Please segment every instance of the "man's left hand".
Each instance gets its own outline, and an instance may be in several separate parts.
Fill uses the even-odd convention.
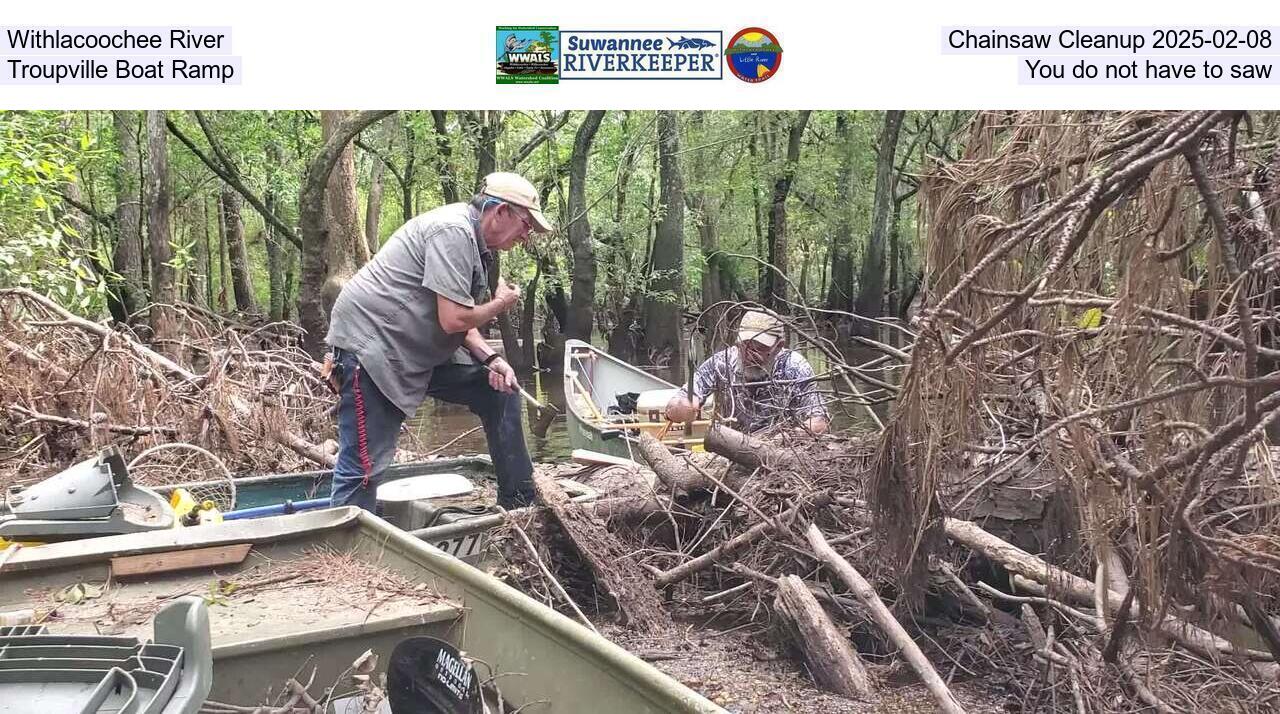
[[[805,423],[805,430],[811,434],[816,435],[823,435],[828,431],[830,424],[829,420],[825,417],[820,416],[816,416],[808,419]]]
[[[518,381],[515,372],[505,359],[500,357],[489,364],[489,382],[492,388],[500,392],[509,394],[515,392],[518,385]]]

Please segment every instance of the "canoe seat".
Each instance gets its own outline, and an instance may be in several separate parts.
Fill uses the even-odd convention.
[[[576,412],[585,415],[593,415],[599,410],[585,393],[575,391],[572,395]]]

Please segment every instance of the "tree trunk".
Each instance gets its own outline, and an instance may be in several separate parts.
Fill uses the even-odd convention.
[[[216,308],[213,278],[212,272],[214,264],[213,249],[214,245],[210,229],[211,223],[208,208],[209,202],[203,194],[200,198],[204,241],[202,270],[204,274],[205,304],[211,311]]]
[[[939,709],[947,714],[964,714],[964,710],[932,665],[885,605],[878,594],[865,578],[831,547],[815,524],[811,524],[806,533],[811,546],[821,562],[828,566],[853,593],[863,605],[872,621],[884,632],[888,640],[900,649],[901,653],[932,694]]]
[[[281,244],[283,262],[285,266],[284,270],[282,320],[293,321],[301,315],[301,300],[297,286],[301,257],[300,252],[295,253],[289,244]]]
[[[495,171],[497,166],[496,147],[497,136],[501,133],[503,122],[503,114],[499,111],[466,111],[463,115],[469,133],[474,144],[477,169],[474,188],[478,190],[485,176]],[[439,124],[436,131],[439,137]]]
[[[721,298],[719,268],[719,257],[714,255],[717,248],[717,216],[718,208],[711,199],[707,186],[712,179],[706,152],[694,152],[691,161],[691,174],[697,188],[689,197],[689,206],[694,213],[693,220],[697,227],[700,247],[704,264],[701,274],[701,306],[704,311],[711,305],[717,303]],[[701,131],[705,123],[705,112],[699,111],[691,113],[689,123],[690,131]]]
[[[587,167],[593,141],[605,114],[603,110],[588,111],[577,131],[570,163],[567,236],[571,247],[573,262],[571,299],[564,334],[567,338],[590,341],[594,320],[594,309],[597,268],[586,195]]]
[[[811,112],[805,110],[798,113],[789,131],[787,152],[784,166],[774,183],[770,209],[767,239],[770,268],[766,275],[766,289],[761,301],[776,311],[787,311],[786,301],[789,297],[787,278],[789,270],[786,203],[800,158],[801,140]]]
[[[721,287],[724,281],[722,272],[728,269],[718,252],[718,207],[711,202],[704,191],[693,201],[698,214],[697,220],[700,246],[705,263],[701,277],[702,295],[701,307],[704,311],[725,298]]]
[[[894,200],[893,175],[897,141],[904,115],[902,110],[885,111],[884,124],[879,138],[872,229],[863,258],[855,307],[857,314],[867,317],[880,317],[883,313],[885,266],[885,251],[890,212]]]
[[[649,291],[645,301],[644,333],[650,362],[658,362],[665,355],[671,364],[682,364],[681,316],[684,303],[683,247],[684,194],[683,181],[678,161],[679,139],[677,117],[673,111],[660,111],[657,118],[661,215],[656,227],[650,276]]]
[[[606,236],[604,262],[605,270],[606,314],[609,325],[602,325],[602,331],[612,332],[618,329],[623,319],[623,313],[630,296],[628,292],[628,276],[623,264],[628,252],[624,229],[627,189],[638,157],[639,147],[632,146],[625,148],[620,158],[613,214],[613,226]],[[622,127],[624,135],[629,131],[630,113],[624,112]],[[625,359],[629,358],[614,352],[615,356]]]
[[[225,223],[223,219],[223,205],[219,198],[214,198],[216,212],[218,240],[218,260],[219,268],[217,302],[219,310],[225,312],[230,310],[229,302],[233,291],[230,279],[230,272],[228,268],[228,245],[226,237]]]
[[[210,242],[210,233],[207,221],[207,204],[201,199],[200,210],[201,224],[198,229],[193,228],[192,233],[199,229],[200,235],[192,241],[194,262],[188,267],[188,301],[198,305],[206,302],[206,296],[208,292],[210,258],[209,254]]]
[[[543,273],[548,277],[548,283],[544,291],[544,300],[546,305],[548,318],[555,320],[556,332],[563,334],[568,320],[568,300],[560,283],[558,265],[554,258],[548,257],[539,258],[539,263]]]
[[[328,278],[336,278],[344,282],[369,260],[370,252],[359,221],[354,149],[349,142],[341,152],[328,178],[325,201],[329,227],[328,256]],[[324,111],[322,115],[322,138],[328,142],[345,118],[346,112],[338,111]]]
[[[283,278],[285,257],[286,253],[273,226],[267,223],[265,238],[268,268],[269,292],[269,313],[271,321],[280,321],[284,319],[284,311],[285,295]],[[271,212],[276,210],[276,197],[274,191],[269,191],[265,197],[265,204]]]
[[[752,177],[751,183],[752,191],[753,225],[755,241],[755,256],[764,256],[764,232],[763,228],[760,183],[761,179],[759,169],[760,159],[758,147],[758,137],[762,130],[760,122],[760,113],[753,113],[754,129],[748,144]],[[760,300],[763,301],[766,294],[766,279],[769,271],[767,267],[757,263],[757,274],[756,287]]]
[[[199,304],[199,264],[200,240],[190,240],[194,232],[192,226],[186,225],[181,229],[175,241],[176,245],[189,245],[191,252],[191,258],[177,275],[177,291],[180,299],[193,304]]]
[[[350,143],[359,132],[372,123],[392,113],[391,111],[379,110],[358,112],[336,123],[326,132],[323,147],[308,163],[299,195],[299,222],[303,247],[299,309],[299,322],[305,333],[304,346],[313,357],[317,357],[323,352],[323,340],[327,330],[327,313],[323,304],[323,293],[330,271],[328,260],[330,253],[330,226],[327,221],[326,195],[328,191],[330,175]],[[364,247],[357,220],[352,220],[346,231],[346,241],[337,240],[350,249],[353,243]]]
[[[721,201],[714,200],[710,187],[724,178],[715,171],[720,158],[705,151],[693,152],[691,172],[696,189],[689,198],[689,207],[694,212],[693,221],[697,227],[701,255],[703,263],[700,280],[701,294],[701,313],[699,327],[703,332],[704,349],[709,355],[717,345],[719,328],[726,307],[718,304],[726,298],[726,286],[733,278],[732,269],[718,252],[718,219],[721,206],[731,204],[732,189],[726,187]],[[692,112],[689,124],[690,134],[697,132],[697,140],[702,141],[706,136],[701,132],[705,124],[706,112]],[[726,185],[733,185],[730,178]],[[735,169],[730,168],[730,177]]]
[[[687,467],[682,460],[673,454],[669,448],[650,433],[642,431],[636,443],[636,449],[660,481],[670,490],[677,493],[688,493],[698,490],[710,490],[716,488],[716,484],[699,473]]]
[[[535,336],[533,326],[535,320],[538,284],[541,274],[541,264],[538,264],[533,277],[522,292],[521,317],[519,328],[519,336],[521,348],[521,360],[526,369],[531,368],[537,360],[535,345]]]
[[[442,197],[446,203],[455,203],[461,200],[458,189],[456,172],[452,164],[452,150],[447,129],[447,115],[445,111],[432,109],[431,113],[436,134],[436,167],[441,185]]]
[[[672,625],[657,593],[650,585],[648,575],[633,558],[628,556],[627,548],[604,525],[603,521],[587,513],[577,504],[571,501],[557,482],[549,476],[535,475],[534,486],[539,500],[547,509],[589,569],[599,590],[614,599],[623,626],[642,632],[658,633]]]
[[[806,259],[802,259],[800,274],[796,283],[796,287],[799,293],[799,298],[798,302],[803,305],[808,305],[808,290],[809,272],[817,252],[813,250],[806,239],[802,239],[800,247],[800,255]]]
[[[112,259],[113,273],[111,284],[112,293],[125,317],[135,314],[147,301],[146,289],[142,269],[141,188],[141,166],[138,143],[138,115],[131,111],[113,111],[112,115],[121,158],[115,176],[117,199],[115,213],[117,234]]]
[[[900,302],[903,294],[901,269],[901,256],[900,223],[902,202],[895,199],[893,205],[889,231],[888,302],[888,315],[897,316],[900,311]],[[890,336],[891,344],[898,344],[899,332],[894,330]]]
[[[500,338],[503,343],[503,353],[509,365],[518,373],[527,373],[530,369],[532,363],[525,360],[520,346],[517,328],[512,320],[510,311],[504,311],[498,315],[497,319]],[[501,270],[501,255],[495,251],[490,268],[490,276],[491,294],[496,288],[497,280]],[[521,299],[526,301],[533,300],[532,296],[522,295]]]
[[[172,307],[176,300],[175,272],[172,264],[171,235],[169,221],[171,206],[171,191],[167,152],[167,136],[164,111],[148,110],[146,114],[149,176],[147,196],[148,240],[151,259],[151,300],[150,319],[153,340],[158,342],[176,338],[176,325]],[[162,347],[161,351],[171,355],[171,347]]]
[[[374,156],[370,164],[370,186],[367,199],[364,231],[369,255],[376,254],[380,246],[380,218],[384,188],[385,164]]]
[[[502,112],[465,112],[463,116],[475,145],[475,153],[477,166],[475,190],[478,190],[483,178],[497,169],[497,140],[503,126]],[[528,366],[520,363],[521,354],[517,347],[518,337],[508,312],[502,312],[497,319],[498,330],[513,369],[523,371]],[[495,292],[501,272],[501,259],[496,255],[489,267],[488,282],[491,294]],[[480,331],[487,338],[490,332],[489,326],[481,326]]]
[[[733,462],[752,469],[773,464],[783,464],[795,458],[794,453],[784,448],[772,445],[762,439],[752,436],[726,426],[722,423],[716,423],[709,430],[705,438],[704,445],[707,452],[718,454]]]
[[[236,310],[245,313],[255,313],[257,309],[254,298],[249,263],[245,241],[243,222],[241,217],[242,197],[230,186],[224,185],[220,194],[221,212],[228,253],[235,306]]]
[[[415,215],[414,206],[414,199],[416,164],[416,133],[410,115],[406,114],[402,116],[404,129],[406,152],[405,166],[401,190],[402,217],[404,222],[411,220]]]
[[[836,175],[836,206],[838,214],[831,250],[831,263],[830,288],[826,298],[829,309],[847,311],[853,308],[853,273],[851,252],[852,244],[852,222],[854,207],[852,192],[852,182],[854,151],[850,119],[847,112],[837,111],[835,122],[836,149],[839,155],[839,165]]]
[[[281,321],[286,319],[286,302],[289,298],[285,283],[284,274],[292,252],[273,222],[267,221],[265,227],[265,236],[268,267],[269,295],[269,313],[271,321]],[[283,167],[286,162],[282,145],[273,142],[268,148],[267,153],[272,175],[276,167]],[[279,201],[275,189],[269,189],[264,196],[264,203],[269,213],[275,216],[280,209]]]

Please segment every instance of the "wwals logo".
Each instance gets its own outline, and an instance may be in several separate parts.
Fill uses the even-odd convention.
[[[496,81],[500,84],[554,84],[558,82],[559,68],[559,39],[558,26],[496,26],[497,76]]]

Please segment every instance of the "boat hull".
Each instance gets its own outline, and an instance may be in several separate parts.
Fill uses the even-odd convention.
[[[500,668],[496,673],[521,674],[495,678],[509,709],[538,703],[538,711],[556,713],[599,711],[604,701],[612,714],[646,714],[724,711],[717,706],[597,634],[480,571],[365,512],[346,508],[167,531],[107,537],[21,550],[8,562],[0,589],[0,610],[50,607],[44,600],[33,601],[33,593],[47,593],[69,584],[108,582],[112,557],[161,554],[248,543],[254,547],[243,564],[210,570],[147,576],[147,580],[112,580],[111,598],[115,603],[155,601],[153,595],[191,588],[208,593],[208,583],[244,576],[249,567],[283,567],[323,552],[346,554],[427,587],[440,598],[366,601],[339,590],[335,597],[349,606],[306,609],[300,585],[247,597],[231,593],[211,610],[214,668],[213,700],[240,703],[267,701],[268,692],[302,669],[318,668],[314,679],[321,687],[337,681],[358,655],[371,648],[385,665],[395,644],[411,636],[430,635],[450,642],[474,659]],[[83,604],[59,606],[58,629],[95,633],[95,613],[80,609],[107,606],[87,601]],[[352,592],[363,592],[364,583],[353,583]],[[492,675],[481,667],[477,673],[485,680]]]
[[[636,443],[640,433],[649,433],[672,449],[700,451],[709,421],[699,420],[690,425],[665,421],[665,398],[681,388],[579,340],[567,340],[565,348],[564,379],[567,424],[571,447],[639,461]],[[638,394],[641,406],[619,408],[619,394]],[[654,404],[644,405],[645,395],[661,396]]]

